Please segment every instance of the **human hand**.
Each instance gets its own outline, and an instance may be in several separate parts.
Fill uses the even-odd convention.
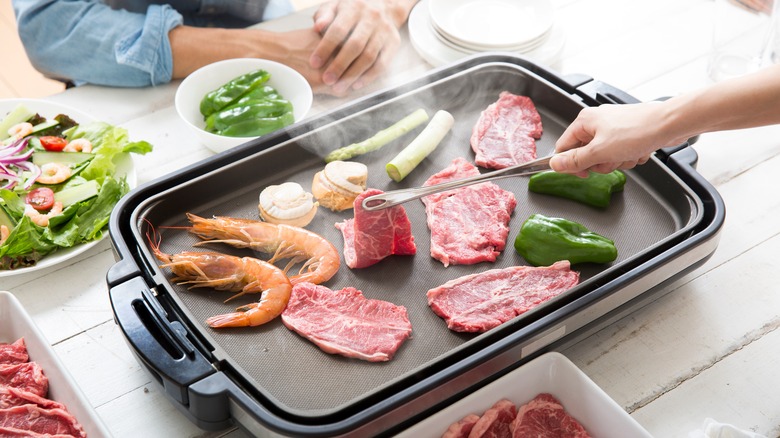
[[[314,49],[322,40],[321,34],[310,28],[277,33],[256,29],[247,29],[237,30],[244,34],[242,38],[250,48],[247,52],[247,56],[267,59],[282,63],[299,72],[309,83],[314,93],[325,94],[333,94],[331,88],[322,82],[323,69],[313,68],[309,62],[310,55]]]
[[[584,108],[556,142],[555,153],[550,162],[551,168],[556,171],[586,176],[588,171],[607,173],[617,169],[629,169],[648,161],[652,153],[659,148],[683,143],[688,138],[664,130],[665,108],[660,102],[649,102],[640,104],[618,105],[606,105]]]
[[[332,87],[332,94],[340,95],[346,93],[350,88],[359,89],[376,79],[387,67],[400,46],[400,34],[398,29],[405,21],[414,2],[356,0],[333,0],[322,5],[314,15],[314,30],[322,35],[322,40],[313,51],[309,60],[311,69],[325,68],[321,80],[324,84]]]

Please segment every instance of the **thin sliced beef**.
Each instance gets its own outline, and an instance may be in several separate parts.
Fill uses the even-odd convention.
[[[539,438],[590,438],[589,434],[579,422],[566,412],[564,408],[558,400],[550,394],[544,393],[538,395],[531,401],[520,407],[515,420],[512,425],[512,438],[519,438],[534,437]]]
[[[61,409],[44,409],[35,405],[25,405],[4,409],[0,409],[0,427],[4,428],[30,431],[39,434],[62,435],[67,435],[75,437],[87,437],[83,428],[73,416],[66,411]]]
[[[508,224],[517,202],[514,194],[501,188],[493,183],[487,182],[431,195],[422,199],[426,209],[427,223],[431,233],[431,256],[447,266],[451,264],[463,264],[468,265],[483,262],[494,262],[504,249],[509,231]],[[428,186],[479,174],[478,168],[459,156],[448,167],[429,178],[424,185]]]
[[[488,106],[481,114],[477,122],[473,128],[470,142],[473,150],[476,154],[475,161],[478,166],[495,169],[500,169],[531,161],[537,157],[535,140],[540,138],[543,130],[541,118],[533,102],[529,97],[517,95],[505,91],[500,93],[498,101]]]
[[[34,404],[46,409],[58,408],[61,409],[66,410],[65,406],[59,403],[26,391],[8,386],[0,386],[0,409],[1,409],[28,404]]]
[[[41,397],[45,397],[48,391],[48,379],[44,374],[42,369],[35,361],[11,365],[0,365],[0,386],[7,386],[17,388],[32,393]]]
[[[449,329],[459,332],[485,332],[555,297],[579,283],[579,273],[571,270],[569,261],[560,261],[548,267],[534,267],[520,266],[490,270],[457,278],[427,292],[429,306],[439,316],[445,320]]]
[[[0,437],[7,438],[23,437],[26,438],[73,438],[73,436],[69,434],[54,434],[39,433],[13,428],[4,427],[0,426]]]
[[[417,250],[411,230],[411,224],[403,207],[398,206],[376,211],[367,211],[362,208],[362,202],[366,197],[384,193],[376,189],[368,189],[357,197],[354,202],[354,217],[334,225],[342,232],[344,240],[344,254],[346,265],[353,269],[368,267],[391,255],[414,255]]]
[[[0,344],[0,365],[7,364],[15,364],[27,362],[29,358],[24,340],[22,337],[12,344]]]
[[[287,306],[281,317],[284,325],[312,342],[327,353],[374,362],[391,360],[405,340],[411,336],[412,328],[405,308],[386,301],[365,298],[360,290],[350,287],[335,292],[327,287],[306,282],[302,282],[293,287],[292,294]]]
[[[474,414],[470,414],[465,417],[457,422],[450,425],[441,438],[468,438],[469,434],[477,422],[480,418],[480,416]]]
[[[507,399],[502,399],[497,402],[481,416],[472,429],[467,438],[508,438],[512,436],[512,431],[511,426],[516,417],[517,411],[515,404]]]

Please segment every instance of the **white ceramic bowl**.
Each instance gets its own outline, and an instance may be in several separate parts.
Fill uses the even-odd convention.
[[[287,66],[273,61],[253,58],[240,58],[216,62],[202,67],[185,78],[178,87],[175,97],[175,106],[179,116],[190,126],[203,145],[215,152],[222,152],[257,137],[231,137],[214,134],[204,130],[205,122],[199,110],[202,97],[240,75],[260,69],[268,71],[271,76],[267,84],[276,89],[280,95],[292,103],[295,122],[302,120],[311,108],[313,97],[311,86],[301,74]]]

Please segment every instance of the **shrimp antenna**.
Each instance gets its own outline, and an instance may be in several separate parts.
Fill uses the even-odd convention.
[[[143,218],[143,220],[147,225],[146,237],[153,249],[158,249],[160,245],[161,241],[161,236],[157,232],[155,228],[151,222],[147,218]]]

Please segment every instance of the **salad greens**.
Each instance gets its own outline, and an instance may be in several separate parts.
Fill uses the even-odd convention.
[[[129,154],[146,154],[152,150],[152,145],[145,141],[131,141],[125,129],[97,121],[80,124],[66,115],[60,114],[49,120],[19,105],[0,121],[0,128],[4,128],[0,134],[0,229],[5,232],[0,238],[0,269],[14,269],[33,265],[44,256],[59,249],[101,239],[113,208],[130,189],[125,177],[117,174],[117,163]],[[43,184],[37,179],[41,175],[40,162],[69,166],[71,175],[57,184]],[[36,206],[30,200],[31,192],[43,187],[51,189],[55,201],[63,207],[61,213]],[[92,150],[88,152],[67,152],[45,148],[51,138],[68,143],[81,138],[91,141]],[[21,138],[8,133],[20,123],[28,123],[33,126],[32,132]],[[42,227],[31,218],[38,214],[50,214],[48,224]]]

